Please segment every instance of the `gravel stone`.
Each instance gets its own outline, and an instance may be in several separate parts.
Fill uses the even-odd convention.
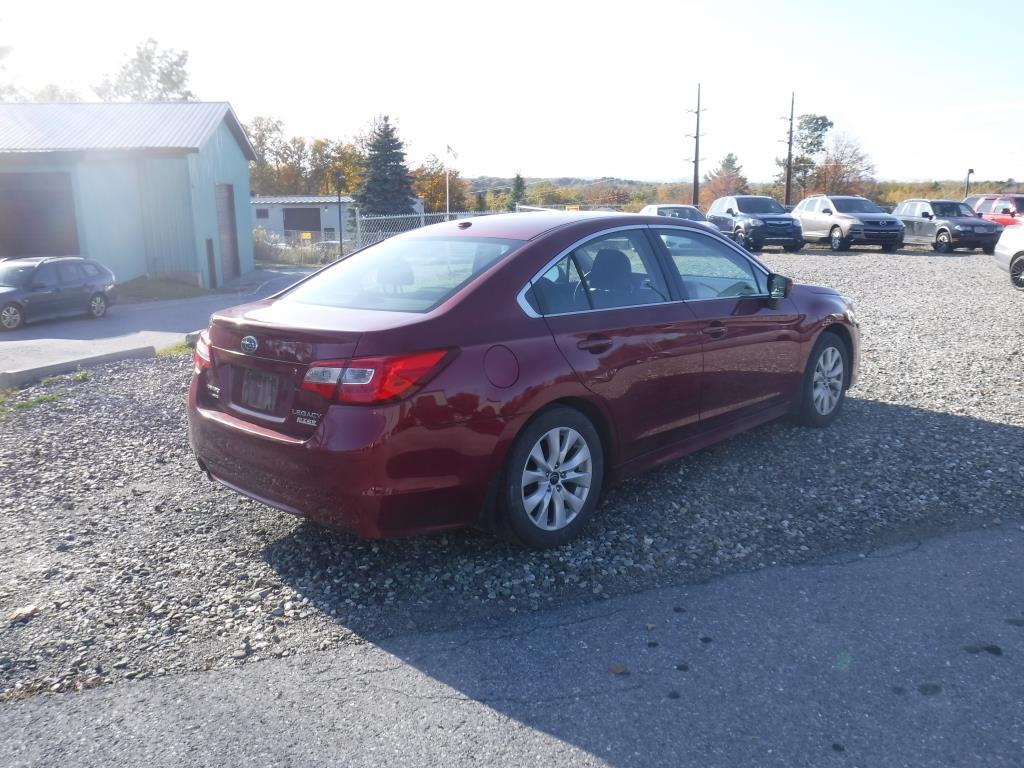
[[[1022,298],[986,256],[907,251],[891,256],[868,250],[837,255],[810,248],[802,254],[765,254],[765,263],[797,280],[831,285],[854,297],[863,332],[861,379],[835,425],[822,431],[775,422],[610,489],[592,524],[580,539],[555,551],[528,552],[474,531],[374,543],[320,528],[260,505],[206,480],[188,449],[184,407],[191,362],[184,356],[120,362],[94,368],[90,382],[66,376],[17,391],[4,406],[53,393],[60,398],[0,413],[0,617],[36,606],[30,620],[0,622],[0,700],[79,690],[127,679],[210,669],[382,639],[394,633],[435,629],[708,578],[717,575],[832,556],[870,556],[874,548],[952,528],[1024,524],[1024,335]]]

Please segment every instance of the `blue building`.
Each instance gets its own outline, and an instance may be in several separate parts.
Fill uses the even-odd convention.
[[[228,103],[168,102],[164,103],[120,103],[0,104],[0,256],[81,254],[105,263],[123,282],[142,275],[165,276],[211,289],[253,268],[253,256],[248,162],[255,154],[237,117]]]

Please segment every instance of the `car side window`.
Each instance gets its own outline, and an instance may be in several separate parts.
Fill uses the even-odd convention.
[[[552,315],[589,310],[591,307],[582,283],[581,275],[572,254],[560,260],[539,277],[533,280],[530,290],[526,293],[526,300],[538,314]]]
[[[678,230],[658,230],[658,234],[668,251],[681,279],[687,299],[694,300],[765,294],[765,278],[752,264],[749,260],[729,246],[710,237]]]
[[[82,275],[77,266],[78,265],[67,263],[61,263],[57,265],[58,279],[62,285],[73,285],[81,283],[83,280]]]
[[[717,214],[721,207],[721,199],[716,199],[712,204],[708,210],[708,215]]]
[[[101,277],[101,273],[98,267],[93,264],[87,263],[82,264],[82,268],[85,274],[89,278],[96,278]]]
[[[34,285],[39,285],[48,289],[56,288],[58,284],[57,272],[52,264],[43,264],[37,268],[34,276],[31,282]]]
[[[992,213],[994,209],[996,201],[993,197],[982,201],[976,210],[980,213]]]
[[[576,263],[583,276],[586,293],[594,309],[606,309],[658,303],[668,301],[668,289],[655,256],[641,231],[634,230],[618,232],[596,238],[577,248],[573,254]]]
[[[1012,213],[1016,210],[1012,198],[1000,198],[996,203],[995,210],[998,214],[1008,210]]]
[[[812,213],[818,212],[821,208],[821,204],[822,202],[821,198],[817,198],[809,201],[806,210],[807,212]]]

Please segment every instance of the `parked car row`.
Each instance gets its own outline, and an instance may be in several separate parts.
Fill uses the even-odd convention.
[[[0,264],[0,328],[9,331],[16,330],[28,322],[45,319],[81,315],[97,318],[103,317],[116,299],[116,278],[109,269],[95,260],[75,257],[29,257],[3,260]]]
[[[1024,211],[1024,195],[975,195],[962,202],[948,200],[912,199],[901,202],[891,214],[862,196],[818,194],[806,197],[789,212],[770,196],[734,195],[717,198],[710,206],[705,218],[695,206],[664,204],[646,206],[639,213],[679,218],[706,223],[749,250],[759,250],[767,246],[777,246],[796,253],[808,242],[827,243],[833,251],[844,251],[855,245],[878,245],[884,252],[893,253],[907,243],[930,245],[938,252],[948,253],[958,248],[981,248],[987,255],[993,253],[1005,225],[1020,223]]]

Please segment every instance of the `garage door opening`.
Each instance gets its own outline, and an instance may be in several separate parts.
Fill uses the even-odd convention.
[[[76,255],[80,253],[70,173],[0,173],[0,256],[49,256]]]

